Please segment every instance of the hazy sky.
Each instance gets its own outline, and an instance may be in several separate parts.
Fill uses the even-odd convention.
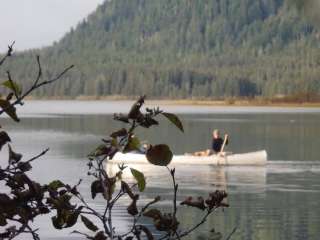
[[[86,17],[90,13],[95,10],[98,5],[104,1],[102,0],[0,0],[0,52],[6,51],[7,45],[14,40],[16,41],[15,48],[19,50],[50,45],[54,41],[59,40],[72,26],[76,26],[78,22]]]

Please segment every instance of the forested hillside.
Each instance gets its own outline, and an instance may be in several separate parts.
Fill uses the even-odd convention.
[[[176,98],[205,97],[213,98],[231,96],[270,96],[296,94],[302,92],[320,92],[320,68],[319,33],[289,2],[295,0],[110,0],[101,5],[94,12],[51,47],[21,53],[9,62],[8,68],[15,69],[13,74],[16,79],[24,79],[24,84],[29,84],[36,74],[37,66],[35,60],[30,62],[30,55],[40,54],[43,60],[43,69],[60,70],[66,65],[75,64],[77,69],[68,75],[67,79],[39,92],[38,96],[73,96],[86,95],[90,96],[123,95],[130,96],[146,94],[155,98],[165,97]],[[43,73],[48,76],[48,70]]]

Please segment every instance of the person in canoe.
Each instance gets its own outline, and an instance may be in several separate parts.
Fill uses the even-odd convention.
[[[212,151],[213,149],[214,153],[218,153],[223,152],[224,149],[223,149],[225,145],[228,145],[228,134],[225,134],[224,138],[223,140],[220,136],[220,133],[218,129],[215,129],[212,134]]]
[[[224,139],[221,138],[220,133],[218,129],[215,129],[212,133],[212,142],[211,149],[208,149],[204,151],[201,151],[193,153],[192,155],[197,156],[208,156],[214,154],[224,154],[223,150],[224,150],[225,145],[228,145],[229,140],[228,138],[228,134],[225,134]]]

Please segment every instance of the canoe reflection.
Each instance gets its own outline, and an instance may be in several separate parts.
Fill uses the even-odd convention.
[[[266,167],[244,166],[216,167],[218,166],[201,166],[179,165],[176,169],[176,179],[179,185],[179,189],[185,191],[211,191],[214,189],[225,190],[229,192],[236,192],[240,191],[251,192],[264,192],[266,188],[267,171]],[[127,164],[128,168],[124,170],[123,179],[129,182],[134,182],[134,179],[130,171],[130,168],[134,168],[144,173],[144,174],[147,179],[147,187],[167,189],[171,189],[171,180],[168,171],[165,167],[156,166],[149,164]],[[114,176],[119,169],[117,164],[110,163],[106,165],[109,176]]]

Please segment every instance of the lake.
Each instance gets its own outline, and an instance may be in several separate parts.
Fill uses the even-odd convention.
[[[208,192],[224,188],[229,194],[228,201],[230,208],[218,211],[195,233],[187,239],[209,239],[209,231],[213,228],[226,237],[236,226],[237,230],[231,239],[238,240],[256,240],[319,239],[320,233],[320,124],[320,108],[245,107],[225,107],[160,105],[162,109],[179,115],[185,127],[185,133],[181,133],[171,124],[160,117],[160,125],[149,130],[141,129],[136,133],[138,137],[153,144],[166,143],[178,154],[209,148],[211,131],[217,127],[223,133],[228,133],[231,141],[226,149],[238,153],[266,149],[270,161],[266,167],[224,167],[202,166],[178,166],[176,172],[180,190],[177,199],[182,200],[189,196],[207,196]],[[32,176],[43,183],[59,178],[70,184],[76,184],[79,178],[83,179],[80,189],[91,204],[98,209],[103,209],[104,201],[99,198],[94,201],[90,199],[90,179],[87,175],[87,162],[86,155],[99,144],[101,139],[124,125],[112,120],[112,113],[127,112],[133,102],[127,101],[30,101],[17,109],[22,121],[16,124],[7,118],[1,118],[1,125],[9,134],[13,142],[13,149],[22,153],[26,159],[41,152],[45,148],[50,147],[48,154],[34,163]],[[142,170],[147,178],[147,190],[140,195],[142,204],[157,195],[161,195],[163,200],[156,206],[169,212],[170,201],[172,192],[170,177],[165,168],[147,165],[136,165],[132,167]],[[40,227],[40,235],[42,239],[84,239],[76,235],[69,235],[73,229],[84,230],[80,223],[73,228],[61,231],[54,230],[49,216],[43,216],[34,223]],[[132,220],[126,213],[127,199],[122,199],[114,213],[117,229],[124,232]],[[182,226],[189,226],[200,219],[201,211],[179,206],[178,213]],[[7,159],[5,147],[1,153],[2,165]],[[144,224],[151,224],[145,220]]]

